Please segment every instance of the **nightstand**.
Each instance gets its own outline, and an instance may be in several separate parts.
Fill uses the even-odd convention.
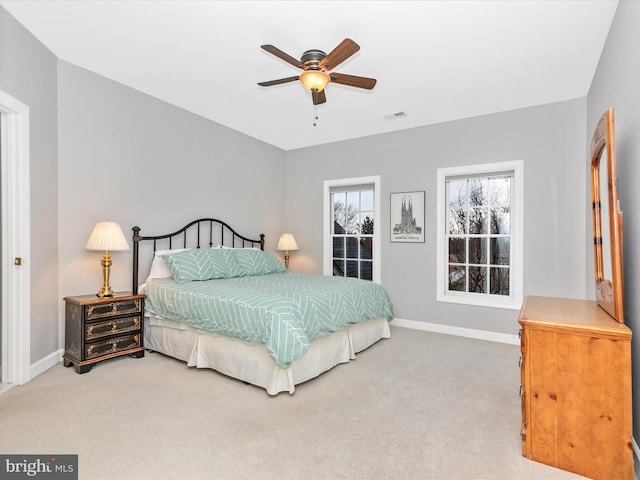
[[[145,295],[132,295],[128,292],[118,292],[115,296],[101,298],[91,295],[65,297],[65,344],[64,367],[74,365],[76,372],[80,374],[88,372],[97,362],[124,355],[131,355],[137,358],[144,357],[143,330],[144,304]]]

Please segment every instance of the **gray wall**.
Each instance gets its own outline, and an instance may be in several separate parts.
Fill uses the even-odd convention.
[[[240,233],[255,238],[261,233],[267,234],[267,250],[275,250],[277,240],[284,227],[284,154],[281,150],[61,60],[58,67],[59,131],[60,156],[59,165],[60,296],[95,293],[102,284],[100,253],[85,251],[84,246],[96,222],[109,219],[119,223],[128,239],[133,225],[141,226],[143,235],[161,234],[176,230],[195,218],[214,217],[227,222]],[[112,268],[111,285],[114,290],[131,290],[131,252],[112,252]]]
[[[397,318],[513,334],[517,332],[517,311],[449,304],[436,301],[436,168],[524,159],[525,167],[524,294],[585,298],[585,217],[584,212],[586,155],[585,138],[586,98],[452,122],[287,152],[287,224],[301,246],[291,264],[291,270],[322,273],[322,224],[323,180],[375,175],[381,175],[382,215],[376,223],[382,230],[382,283],[391,294]],[[415,190],[426,190],[426,242],[422,244],[391,243],[389,239],[389,193]]]
[[[64,314],[62,298],[67,295],[91,294],[101,287],[100,254],[83,250],[94,223],[107,218],[119,222],[128,237],[131,226],[138,224],[146,234],[164,233],[200,216],[214,216],[228,222],[241,233],[249,235],[267,234],[267,250],[274,251],[278,237],[284,230],[284,154],[281,150],[59,60],[0,6],[0,88],[30,107],[30,154],[31,252],[28,261],[31,269],[31,364],[63,347]],[[114,252],[111,285],[117,290],[130,289],[131,253]]]
[[[633,367],[634,437],[638,440],[640,431],[640,368],[636,368],[639,362],[640,338],[637,331],[640,324],[640,297],[637,293],[640,287],[640,211],[640,190],[636,183],[640,178],[640,64],[637,57],[637,45],[640,45],[640,2],[621,1],[619,5],[588,96],[588,126],[589,138],[602,113],[609,108],[614,108],[618,182],[620,202],[624,215],[624,254],[625,322],[635,334],[632,341]],[[590,289],[593,290],[593,268],[589,273]],[[587,261],[593,263],[593,258],[588,256]]]
[[[57,316],[58,294],[57,288],[58,276],[58,214],[57,201],[58,197],[57,166],[58,149],[57,130],[56,57],[39,42],[0,6],[0,88],[29,107],[30,133],[30,180],[31,251],[25,261],[29,264],[31,281],[30,358],[32,364],[58,349],[58,320]]]

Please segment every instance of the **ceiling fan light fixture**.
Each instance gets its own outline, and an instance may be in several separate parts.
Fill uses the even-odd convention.
[[[321,92],[330,81],[330,76],[322,71],[320,70],[307,70],[300,75],[299,78],[305,88],[311,92],[314,91]]]

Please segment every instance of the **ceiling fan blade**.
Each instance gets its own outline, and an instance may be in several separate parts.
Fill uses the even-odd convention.
[[[319,63],[320,68],[324,70],[332,70],[351,56],[357,52],[361,48],[353,40],[346,38],[325,57]]]
[[[296,67],[300,68],[304,68],[302,63],[298,60],[282,51],[276,47],[272,45],[262,45],[261,48],[279,58]]]
[[[324,90],[320,91],[315,90],[313,91],[312,92],[312,96],[313,104],[316,105],[322,104],[326,102],[326,97],[325,92]]]
[[[291,82],[298,80],[300,78],[297,76],[292,76],[294,77],[289,77],[270,81],[262,82],[258,82],[258,85],[261,86],[265,87]]]
[[[376,79],[358,76],[343,74],[335,72],[330,73],[331,82],[350,86],[360,88],[371,90],[377,83]]]

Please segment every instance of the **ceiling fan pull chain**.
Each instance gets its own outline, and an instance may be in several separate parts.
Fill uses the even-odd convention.
[[[313,122],[313,126],[316,127],[317,125],[318,118],[319,118],[317,114],[317,108],[314,104],[314,110],[313,115],[314,117]]]

